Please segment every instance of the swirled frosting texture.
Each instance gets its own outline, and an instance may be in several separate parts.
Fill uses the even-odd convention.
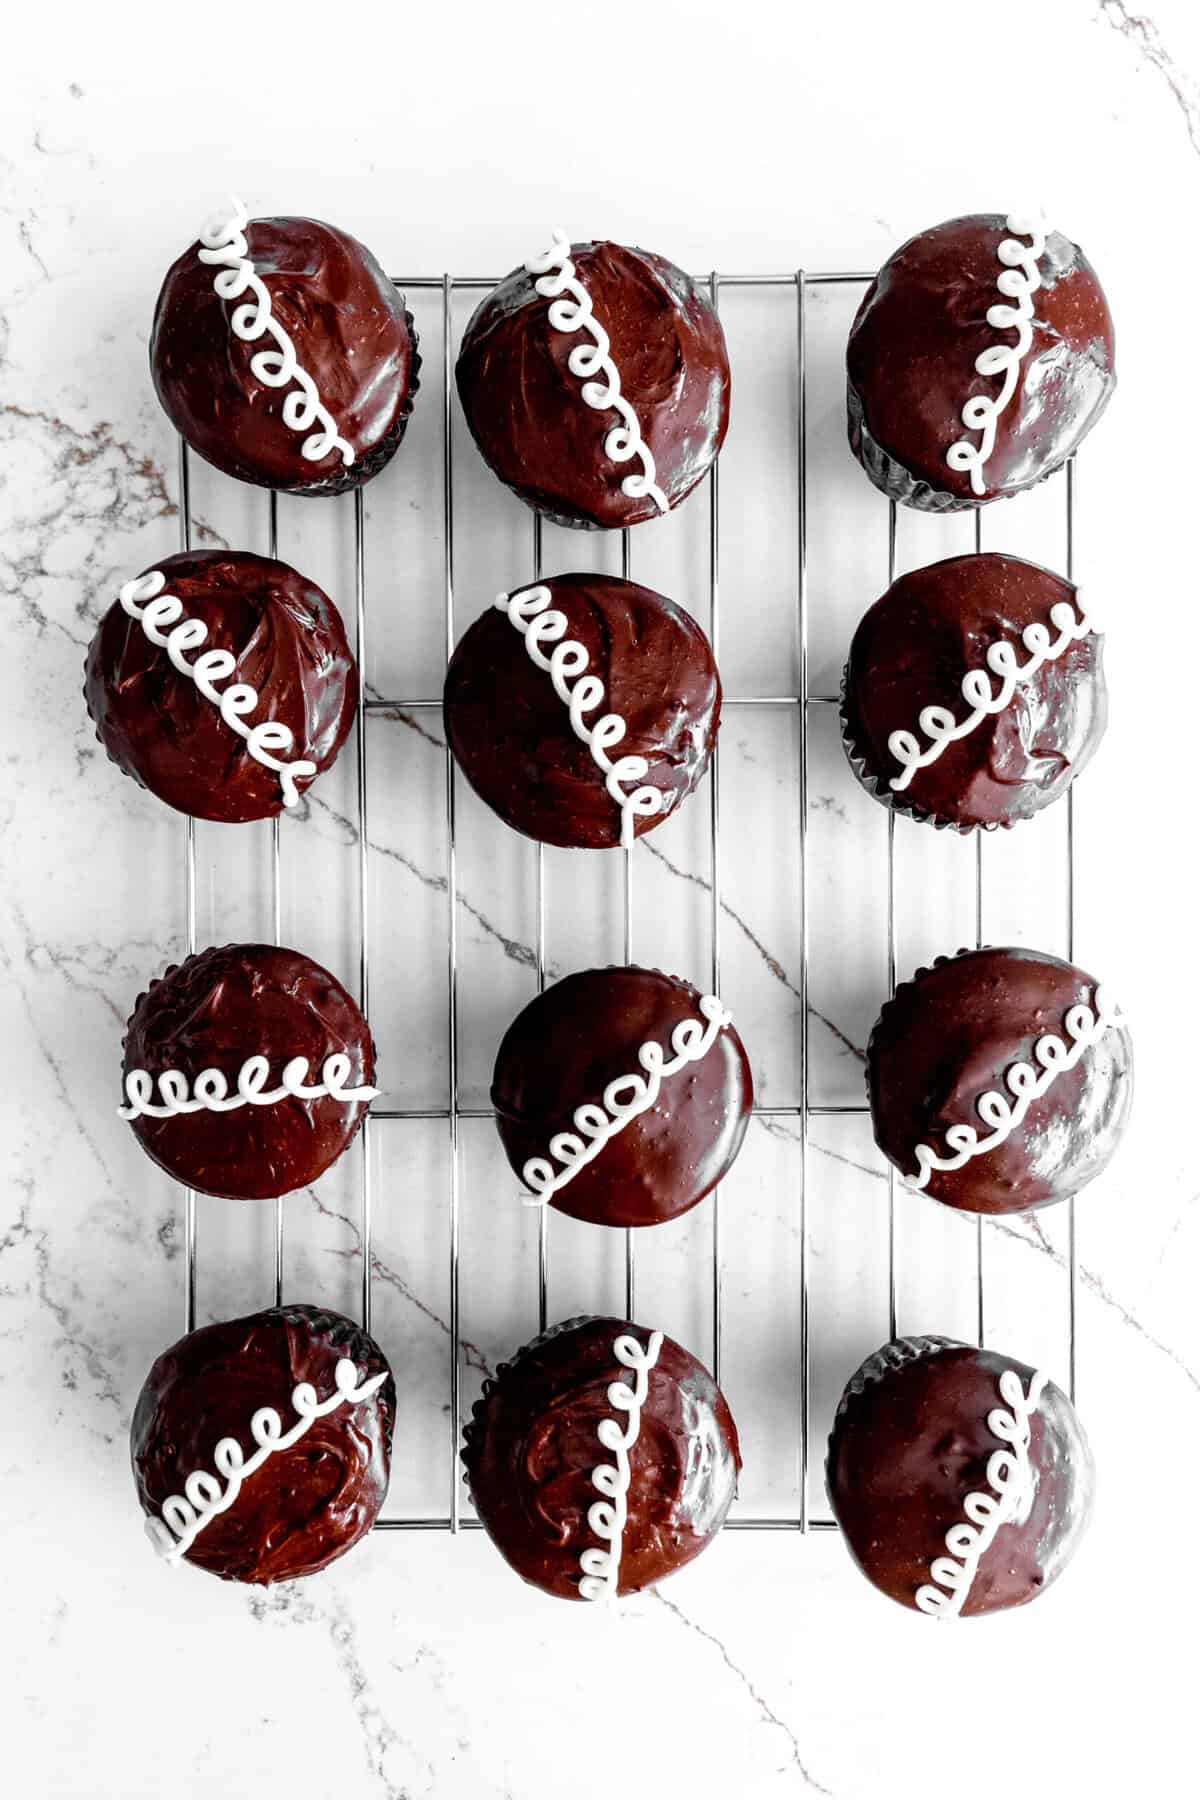
[[[867,1076],[874,1133],[879,1147],[905,1177],[918,1175],[917,1146],[923,1143],[942,1155],[950,1126],[972,1126],[985,1133],[977,1108],[981,1095],[1008,1092],[1004,1075],[1017,1061],[1036,1064],[1035,1045],[1046,1034],[1062,1038],[1067,1011],[1081,1003],[1094,1006],[1097,984],[1091,975],[1054,957],[1025,949],[987,948],[940,960],[900,986],[884,1007],[868,1043]],[[1004,1141],[953,1170],[932,1170],[925,1192],[948,1205],[977,1213],[1021,1212],[1069,1198],[1104,1170],[1118,1146],[1132,1099],[1132,1047],[1127,1029],[1116,1021],[1070,1067],[1057,1074]]]
[[[310,1305],[294,1305],[199,1328],[158,1356],[136,1402],[131,1431],[131,1457],[139,1501],[148,1517],[158,1516],[167,1497],[180,1493],[193,1470],[212,1468],[215,1448],[223,1437],[237,1439],[248,1460],[255,1447],[248,1427],[257,1410],[269,1407],[291,1424],[290,1397],[298,1383],[309,1382],[322,1400],[335,1391],[334,1371],[340,1358],[353,1360],[363,1381],[385,1372],[388,1380],[368,1398],[315,1419],[295,1445],[275,1453],[244,1482],[230,1510],[213,1517],[186,1551],[184,1559],[224,1579],[263,1584],[314,1574],[350,1549],[371,1527],[387,1492],[396,1392],[385,1358],[374,1341],[348,1318]]]
[[[644,1344],[650,1333],[643,1327],[610,1317],[568,1321],[535,1340],[487,1381],[464,1432],[463,1460],[471,1496],[481,1520],[502,1555],[523,1579],[557,1597],[579,1600],[580,1554],[601,1544],[589,1527],[588,1512],[597,1497],[591,1471],[608,1457],[596,1433],[602,1420],[612,1415],[608,1387],[629,1375],[612,1350],[616,1339],[628,1333]],[[724,1398],[708,1371],[686,1350],[666,1336],[650,1376],[637,1439],[629,1451],[630,1478],[617,1593],[622,1596],[652,1586],[697,1556],[719,1531],[734,1497],[741,1463],[736,1428]]]
[[[467,326],[456,370],[459,395],[474,439],[492,471],[531,505],[565,524],[621,528],[659,515],[653,496],[627,497],[621,486],[630,469],[606,456],[604,439],[618,415],[595,411],[580,401],[580,381],[567,367],[579,336],[555,330],[547,319],[551,302],[535,290],[535,277],[522,267],[511,272],[481,304]],[[607,242],[583,242],[570,247],[578,279],[591,296],[594,313],[610,338],[610,353],[656,467],[656,479],[672,508],[702,479],[720,449],[729,421],[730,373],[723,329],[708,300],[684,273],[661,256]]]
[[[345,232],[306,217],[251,220],[245,230],[249,259],[270,295],[271,307],[355,459],[348,468],[336,447],[312,463],[301,453],[305,435],[290,428],[282,415],[287,391],[264,384],[249,366],[264,344],[243,341],[231,329],[229,314],[242,301],[224,301],[212,287],[219,270],[199,259],[199,241],[184,252],[168,272],[157,302],[150,343],[151,370],[158,397],[173,424],[191,447],[223,472],[246,481],[294,493],[333,493],[362,484],[384,467],[399,446],[416,391],[419,360],[415,330],[402,298],[370,252]]]
[[[259,703],[248,724],[270,718],[293,732],[292,758],[315,762],[318,775],[333,763],[354,721],[359,677],[339,612],[321,589],[284,563],[246,553],[206,549],[168,557],[152,566],[165,577],[165,591],[179,597],[185,618],[198,620],[208,628],[204,650],[227,649],[238,661],[229,683],[245,683],[256,689]],[[105,615],[88,649],[84,695],[101,743],[117,766],[166,803],[191,816],[229,823],[272,817],[284,808],[279,774],[256,759],[210,701],[117,601]],[[296,785],[302,793],[317,775],[302,775]]]
[[[917,1593],[930,1579],[931,1564],[946,1553],[946,1532],[963,1521],[966,1496],[986,1488],[989,1457],[1004,1446],[987,1421],[999,1402],[999,1377],[1014,1369],[1026,1390],[1034,1372],[1028,1365],[994,1352],[929,1337],[896,1340],[867,1360],[847,1385],[830,1436],[826,1474],[830,1500],[850,1553],[869,1580],[892,1599],[915,1610]],[[981,1557],[961,1612],[964,1617],[997,1611],[1034,1600],[1064,1569],[1087,1528],[1094,1496],[1094,1467],[1088,1443],[1069,1399],[1055,1384],[1047,1383],[1030,1418],[1029,1458],[1035,1485],[1029,1512],[1003,1525]]]
[[[852,326],[847,349],[849,436],[852,449],[875,484],[891,497],[923,510],[943,511],[971,506],[1030,487],[1064,464],[1099,418],[1115,386],[1113,325],[1103,290],[1082,251],[1056,230],[1049,233],[1040,260],[1031,342],[1015,393],[997,420],[995,441],[983,469],[984,493],[976,495],[969,471],[948,465],[946,452],[963,436],[962,407],[974,395],[996,396],[1000,382],[976,370],[976,357],[996,343],[1016,342],[1016,330],[997,331],[986,315],[997,300],[998,245],[1011,235],[1004,214],[982,214],[953,219],[913,238],[892,255],[868,288]]]
[[[168,1068],[182,1072],[191,1091],[202,1070],[220,1069],[234,1093],[240,1068],[250,1055],[263,1054],[270,1062],[269,1086],[278,1085],[285,1065],[294,1057],[307,1057],[310,1070],[319,1071],[329,1055],[344,1053],[351,1062],[347,1085],[370,1083],[374,1074],[374,1051],[367,1023],[350,995],[324,968],[293,950],[262,945],[233,945],[205,950],[170,969],[140,997],[125,1031],[124,1070],[143,1069],[156,1077]],[[201,1191],[232,1199],[261,1199],[285,1194],[315,1181],[344,1151],[365,1117],[366,1105],[325,1096],[307,1099],[292,1096],[268,1106],[248,1106],[236,1111],[183,1113],[168,1118],[138,1117],[131,1126],[147,1153],[174,1178]]]
[[[915,771],[902,793],[888,785],[904,771],[888,743],[894,732],[919,733],[920,714],[930,706],[944,707],[959,722],[971,715],[960,684],[970,670],[987,670],[987,651],[997,643],[1011,644],[1020,663],[1029,660],[1021,635],[1031,624],[1046,627],[1055,638],[1050,609],[1065,602],[1075,615],[1081,611],[1075,587],[1050,572],[1013,556],[989,553],[952,558],[905,574],[866,612],[854,635],[847,666],[843,705],[844,740],[851,765],[868,790],[886,803],[959,830],[1008,826],[1034,815],[1059,797],[1087,764],[1103,736],[1107,715],[1101,639],[1091,631],[1017,684],[1009,704],[945,747],[937,759]],[[998,691],[1001,680],[992,674],[989,686]]]
[[[621,843],[621,816],[593,754],[572,729],[567,708],[546,672],[530,659],[523,636],[502,612],[490,607],[465,633],[451,661],[443,694],[446,734],[459,766],[480,797],[512,828],[549,844],[583,848],[611,847]],[[588,672],[603,682],[605,698],[590,717],[612,712],[625,721],[625,736],[611,754],[643,756],[650,766],[643,780],[663,793],[662,811],[635,819],[638,836],[666,819],[705,776],[720,721],[721,685],[709,641],[691,616],[665,597],[635,583],[602,575],[568,574],[547,581],[552,606],[567,618],[567,635],[588,654]]]
[[[530,1002],[510,1025],[497,1054],[492,1086],[497,1125],[510,1164],[518,1176],[532,1157],[546,1157],[553,1136],[573,1129],[574,1112],[584,1103],[600,1104],[608,1083],[639,1072],[638,1050],[645,1041],[657,1042],[670,1056],[671,1034],[680,1021],[698,1018],[700,994],[688,984],[656,971],[633,967],[590,970],[569,975]],[[549,1201],[554,1208],[576,1218],[612,1226],[650,1226],[681,1215],[705,1197],[728,1172],[742,1144],[753,1099],[751,1070],[742,1042],[732,1025],[725,1025],[703,1057],[664,1082],[655,1107],[630,1119]]]

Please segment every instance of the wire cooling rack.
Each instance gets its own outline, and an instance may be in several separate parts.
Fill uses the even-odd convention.
[[[800,901],[800,958],[796,983],[801,1041],[798,1104],[754,1107],[760,1118],[790,1120],[799,1133],[799,1190],[794,1199],[799,1235],[799,1353],[795,1399],[799,1422],[798,1506],[788,1511],[734,1512],[727,1530],[836,1530],[833,1519],[812,1515],[808,1481],[811,1443],[809,1243],[810,1127],[815,1118],[868,1114],[866,1101],[819,1103],[810,1098],[810,873],[809,791],[810,723],[816,709],[836,708],[838,696],[809,690],[809,317],[816,290],[860,288],[872,279],[871,272],[798,272],[776,275],[712,274],[696,278],[719,310],[726,289],[770,289],[795,306],[794,354],[789,372],[795,396],[795,534],[798,652],[794,692],[726,695],[722,706],[727,720],[741,709],[789,708],[796,722],[798,807],[794,845]],[[444,751],[445,877],[447,934],[445,1044],[448,1067],[448,1104],[443,1107],[375,1107],[363,1122],[359,1203],[362,1262],[360,1312],[367,1330],[372,1323],[373,1185],[369,1135],[380,1120],[440,1121],[448,1133],[448,1361],[449,1479],[444,1510],[417,1517],[383,1517],[376,1529],[452,1531],[479,1525],[463,1508],[458,1452],[461,1435],[463,1350],[460,1301],[461,1122],[492,1117],[490,1109],[461,1105],[459,1067],[459,899],[455,769],[448,746]],[[368,611],[363,490],[353,494],[355,647],[362,677],[353,752],[357,805],[357,899],[358,987],[363,1012],[370,1018],[368,758],[368,713],[430,714],[441,707],[440,695],[368,697]],[[454,296],[489,291],[495,278],[443,276],[394,279],[398,288],[441,301],[440,383],[443,477],[443,613],[447,661],[455,643],[454,435],[452,429]],[[710,991],[722,991],[721,815],[718,747],[706,787],[693,804],[708,807]],[[722,1364],[724,1247],[720,1192],[708,1202],[712,1366],[719,1382]],[[711,641],[720,662],[721,471],[715,465],[707,480],[708,579]],[[889,993],[895,989],[897,970],[896,820],[887,814],[886,961]],[[195,1328],[198,1253],[196,1194],[185,1190],[183,1244],[186,1329]],[[1077,1277],[1075,1203],[1067,1202],[1067,1334],[1070,1392],[1075,1391]],[[536,844],[534,856],[536,989],[547,983],[545,851]],[[887,1297],[890,1336],[897,1332],[896,1176],[887,1168]],[[538,1212],[537,1277],[539,1328],[545,1329],[554,1219],[545,1207]],[[637,917],[634,851],[623,849],[622,929],[625,961],[633,961]],[[1067,790],[1065,845],[1066,950],[1074,958],[1074,791]],[[186,821],[186,951],[197,950],[196,828]],[[1073,580],[1076,480],[1073,460],[1054,482],[1061,485],[1066,535],[1065,575]],[[976,1329],[981,1344],[985,1336],[984,1219],[975,1219],[974,1274]],[[187,551],[194,543],[189,454],[179,443],[181,545]],[[274,942],[281,942],[280,820],[271,823],[271,900]],[[635,1232],[624,1232],[625,1316],[637,1318],[638,1256]],[[274,1201],[274,1285],[277,1305],[284,1291],[285,1200]],[[973,838],[975,943],[983,942],[984,872],[982,833]],[[887,581],[895,579],[897,510],[892,502],[887,515]],[[278,554],[278,506],[274,493],[266,498],[268,553]],[[543,575],[542,521],[532,516],[532,578]],[[620,532],[622,574],[630,574],[629,531]],[[980,551],[982,514],[974,513],[974,549]],[[433,360],[424,344],[425,371]]]

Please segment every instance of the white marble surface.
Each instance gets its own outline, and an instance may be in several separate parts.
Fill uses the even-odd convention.
[[[1191,1145],[1195,971],[1188,792],[1193,541],[1188,425],[1200,143],[1200,28],[1189,0],[1157,0],[1151,20],[1112,0],[1014,0],[1004,9],[850,3],[800,23],[800,8],[659,4],[568,23],[532,6],[459,6],[444,24],[388,10],[60,9],[19,23],[0,77],[0,558],[8,614],[0,903],[6,1184],[0,1228],[0,1486],[5,1552],[0,1713],[7,1791],[80,1800],[199,1794],[381,1796],[922,1795],[1191,1793],[1190,1498],[1200,1477],[1200,1344],[1194,1299],[1200,1184]],[[144,1543],[127,1469],[128,1413],[150,1359],[182,1328],[179,1203],[114,1114],[120,1026],[138,989],[182,943],[182,825],[106,764],[78,699],[83,649],[118,580],[176,545],[174,446],[144,366],[149,311],[164,266],[231,186],[258,211],[307,211],[355,229],[397,272],[502,271],[557,223],[655,246],[695,269],[864,267],[942,216],[1036,200],[1085,245],[1105,280],[1119,327],[1120,394],[1080,463],[1079,576],[1109,615],[1110,735],[1079,793],[1078,956],[1121,993],[1137,1033],[1139,1101],[1120,1161],[1079,1203],[1079,1402],[1101,1465],[1097,1522],[1072,1571],[1034,1608],[955,1631],[903,1614],[858,1579],[835,1535],[729,1533],[692,1569],[612,1617],[526,1591],[478,1533],[379,1536],[321,1579],[256,1595],[160,1568]],[[445,852],[436,714],[371,723],[372,1012],[395,1104],[444,1100]],[[795,595],[791,308],[727,296],[738,408],[722,474],[721,659],[730,693],[788,690]],[[724,729],[721,972],[767,1099],[786,1105],[798,1082],[794,739],[786,719],[732,712]],[[796,1506],[797,1146],[786,1125],[756,1124],[721,1204],[727,1262],[723,1378],[746,1435],[745,1511]],[[409,1515],[448,1507],[446,1151],[438,1126],[375,1128],[375,1327],[406,1382],[391,1511]],[[883,816],[857,792],[818,716],[811,778],[813,1097],[855,1097],[863,1042],[882,992]],[[427,384],[403,457],[368,493],[370,681],[386,697],[434,693],[442,648],[437,309],[426,306]],[[821,1439],[842,1378],[885,1334],[885,1182],[863,1129],[820,1127],[810,1160],[814,1512]],[[829,295],[812,307],[812,686],[829,691],[852,619],[883,587],[884,510],[840,444],[837,358],[846,305]],[[532,987],[529,851],[462,799],[463,1101],[476,1103],[498,1032]],[[463,1392],[536,1325],[534,1239],[484,1125],[464,1131]],[[284,937],[355,977],[358,835],[349,755],[284,832]],[[988,1339],[1065,1374],[1064,1217],[985,1235]],[[707,806],[700,797],[639,852],[637,954],[704,976],[710,957]],[[974,1229],[928,1205],[905,1202],[900,1220],[900,1328],[974,1332]],[[985,933],[1063,949],[1062,818],[1054,814],[986,851]],[[349,1163],[288,1207],[286,1292],[354,1307],[360,1282],[359,1171]],[[528,525],[457,441],[458,627],[527,569]],[[900,969],[973,933],[969,848],[901,831]],[[639,1248],[639,1314],[710,1354],[710,1208]],[[206,1318],[270,1300],[270,1211],[200,1203],[199,1311]],[[549,857],[549,961],[557,970],[620,952],[616,865]],[[265,835],[200,830],[200,941],[269,930]],[[633,538],[634,571],[708,613],[707,506],[703,497]],[[350,503],[281,506],[281,548],[350,607]],[[618,1304],[620,1254],[554,1224],[550,1313]],[[263,500],[198,470],[194,508],[207,542],[264,543]],[[984,540],[1062,562],[1060,491],[988,514]],[[957,548],[969,527],[903,518],[901,565]],[[606,562],[615,545],[547,537],[547,554]]]

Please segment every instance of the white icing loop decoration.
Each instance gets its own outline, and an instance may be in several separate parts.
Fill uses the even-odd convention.
[[[619,1379],[610,1384],[606,1396],[615,1411],[629,1416],[623,1431],[618,1418],[604,1418],[597,1428],[597,1439],[615,1458],[612,1464],[599,1464],[592,1472],[592,1484],[603,1497],[591,1505],[587,1514],[589,1529],[609,1547],[583,1549],[579,1559],[582,1575],[578,1585],[581,1597],[590,1601],[612,1600],[617,1594],[631,1474],[629,1452],[639,1437],[642,1408],[647,1397],[649,1376],[660,1355],[664,1334],[652,1331],[644,1349],[633,1336],[624,1333],[613,1342],[614,1358],[633,1373],[633,1386]]]
[[[968,1522],[951,1525],[944,1538],[949,1555],[933,1559],[930,1568],[932,1583],[921,1586],[914,1597],[918,1610],[936,1618],[959,1616],[969,1594],[981,1560],[1004,1524],[1029,1517],[1037,1481],[1030,1461],[1031,1421],[1048,1378],[1042,1371],[1033,1372],[1027,1394],[1016,1371],[1010,1368],[999,1376],[999,1393],[1006,1406],[993,1409],[988,1416],[988,1429],[1008,1447],[995,1451],[988,1460],[986,1478],[992,1492],[972,1491],[963,1500]]]
[[[550,1159],[535,1157],[525,1163],[521,1173],[532,1194],[523,1203],[542,1207],[606,1146],[631,1120],[656,1105],[663,1080],[707,1055],[721,1030],[733,1020],[717,996],[705,995],[697,1003],[707,1025],[694,1018],[681,1020],[674,1028],[670,1041],[674,1056],[668,1060],[661,1045],[651,1040],[640,1045],[636,1058],[645,1074],[633,1073],[616,1078],[605,1088],[602,1104],[584,1103],[572,1114],[576,1131],[556,1134],[550,1141]]]
[[[1071,1069],[1111,1026],[1121,1023],[1123,1017],[1099,985],[1094,991],[1094,1010],[1082,1001],[1065,1013],[1064,1026],[1069,1044],[1053,1033],[1041,1036],[1034,1045],[1034,1064],[1017,1060],[1004,1074],[1011,1100],[998,1090],[984,1091],[975,1104],[982,1123],[991,1128],[990,1135],[981,1137],[974,1127],[965,1124],[948,1126],[944,1134],[950,1155],[940,1156],[924,1143],[916,1146],[917,1175],[902,1177],[911,1188],[924,1189],[934,1170],[951,1171],[997,1147],[1008,1138],[1024,1118],[1034,1100],[1041,1096],[1059,1075]]]
[[[561,229],[554,230],[550,248],[525,262],[526,272],[539,278],[534,283],[537,293],[551,301],[547,317],[552,328],[567,335],[584,330],[592,339],[571,349],[567,360],[569,371],[583,382],[580,395],[586,405],[597,411],[616,410],[622,422],[611,427],[604,440],[605,454],[618,465],[636,458],[641,462],[641,473],[633,472],[621,482],[622,493],[634,500],[650,495],[661,513],[669,511],[669,500],[657,484],[655,459],[643,439],[639,422],[628,400],[622,394],[620,373],[609,354],[610,338],[594,315],[592,297],[576,277],[576,268],[570,256],[570,240]]]
[[[353,1360],[341,1359],[334,1369],[335,1392],[320,1403],[311,1384],[303,1381],[294,1388],[291,1399],[298,1421],[285,1435],[280,1417],[272,1408],[261,1408],[252,1418],[249,1431],[258,1449],[247,1459],[237,1438],[223,1438],[217,1444],[212,1460],[225,1485],[203,1469],[192,1472],[184,1483],[184,1494],[169,1496],[162,1504],[160,1517],[146,1518],[146,1532],[161,1558],[176,1564],[211,1520],[234,1505],[244,1482],[257,1472],[271,1455],[294,1445],[309,1429],[314,1420],[332,1413],[344,1404],[354,1405],[372,1396],[387,1379],[386,1371],[357,1385],[358,1372]]]
[[[231,329],[240,340],[252,343],[268,335],[278,348],[261,350],[250,358],[250,369],[257,379],[270,388],[294,387],[283,401],[282,420],[294,432],[308,432],[315,422],[319,427],[300,444],[303,458],[315,463],[336,449],[347,467],[356,461],[352,446],[338,435],[336,422],[324,405],[312,376],[299,364],[291,336],[273,315],[270,294],[250,261],[245,230],[249,216],[241,202],[234,198],[231,211],[218,214],[201,229],[198,256],[204,264],[220,266],[212,286],[222,300],[233,301],[250,292],[253,297],[230,314]]]
[[[208,628],[201,620],[185,618],[182,600],[165,592],[165,576],[157,569],[125,584],[119,591],[119,603],[126,614],[140,624],[148,640],[166,650],[173,667],[195,683],[202,696],[217,708],[224,723],[245,741],[249,753],[258,763],[279,773],[284,807],[294,807],[300,798],[297,780],[317,773],[317,764],[307,759],[284,761],[274,753],[291,750],[295,738],[289,726],[268,719],[250,727],[242,722],[259,704],[258,690],[246,683],[236,683],[220,691],[215,684],[226,681],[236,668],[236,658],[227,650],[215,648],[204,651],[189,663],[184,652],[198,649],[207,641]]]
[[[224,1112],[247,1106],[268,1106],[289,1098],[312,1099],[327,1097],[343,1102],[367,1102],[382,1091],[372,1086],[346,1087],[352,1062],[347,1054],[339,1052],[328,1057],[322,1065],[320,1081],[308,1085],[309,1063],[305,1057],[292,1058],[284,1065],[279,1086],[268,1089],[269,1063],[264,1055],[253,1055],[243,1063],[237,1077],[235,1093],[230,1094],[225,1073],[214,1068],[198,1073],[189,1098],[187,1077],[177,1070],[164,1070],[157,1078],[159,1102],[153,1100],[155,1081],[150,1072],[137,1068],[126,1073],[124,1085],[128,1103],[118,1108],[119,1116],[131,1120],[141,1117],[166,1118],[203,1111]]]
[[[887,748],[902,766],[903,774],[888,781],[894,791],[906,790],[917,770],[938,760],[948,744],[965,738],[988,716],[1006,711],[1018,686],[1027,684],[1044,664],[1058,659],[1075,642],[1090,634],[1095,625],[1081,601],[1078,615],[1070,602],[1064,600],[1051,605],[1049,618],[1058,635],[1052,638],[1046,626],[1034,621],[1022,632],[1022,643],[1030,656],[1022,663],[1012,643],[1002,640],[991,645],[985,655],[986,669],[970,669],[963,677],[959,688],[971,711],[960,724],[948,709],[932,704],[919,713],[919,729],[929,741],[924,750],[917,735],[904,729],[891,732]],[[997,676],[1000,686],[993,691],[991,675]]]
[[[633,845],[636,818],[657,815],[664,804],[664,792],[650,784],[625,791],[630,784],[640,782],[649,773],[649,762],[641,756],[624,756],[613,760],[609,754],[626,736],[626,722],[616,714],[606,713],[589,725],[584,716],[603,704],[604,685],[595,674],[588,674],[589,658],[584,646],[567,636],[567,615],[552,607],[549,587],[540,585],[496,598],[495,605],[523,635],[530,660],[549,674],[556,693],[568,709],[570,724],[577,737],[586,744],[603,774],[608,791],[621,811],[621,843],[627,848]],[[548,657],[542,645],[556,646]]]
[[[1009,404],[1018,385],[1021,362],[1031,346],[1034,317],[1032,294],[1043,284],[1037,262],[1045,250],[1046,232],[1037,222],[1013,213],[1005,219],[1008,230],[1018,235],[1002,239],[997,248],[997,258],[1004,266],[996,282],[997,290],[1012,304],[994,303],[987,310],[987,322],[996,330],[1016,330],[1017,342],[989,345],[976,357],[975,370],[985,377],[1003,377],[999,393],[968,398],[959,416],[968,431],[982,434],[977,446],[965,437],[955,442],[947,452],[946,463],[957,472],[969,472],[973,492],[980,497],[987,491],[983,470],[994,449],[998,417]],[[1031,239],[1028,245],[1018,241],[1022,236]]]

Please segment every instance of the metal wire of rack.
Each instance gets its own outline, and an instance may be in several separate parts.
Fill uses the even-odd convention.
[[[813,288],[869,283],[873,271],[808,272],[802,269],[789,274],[711,274],[695,277],[719,312],[722,288],[791,289],[795,297],[797,640],[796,692],[724,696],[723,708],[786,707],[797,715],[798,831],[801,954],[798,983],[801,1042],[799,1103],[787,1106],[753,1106],[757,1117],[786,1117],[799,1124],[799,1502],[795,1513],[729,1517],[726,1530],[837,1531],[834,1519],[811,1516],[808,1496],[811,1430],[810,1389],[808,1177],[810,1120],[825,1116],[866,1115],[867,1102],[819,1104],[809,1101],[809,959],[808,798],[810,709],[838,705],[838,696],[809,692],[808,449],[808,296]],[[375,1530],[478,1530],[479,1520],[462,1516],[458,1454],[461,1434],[460,1233],[460,1122],[493,1117],[491,1109],[464,1107],[459,1100],[458,985],[458,895],[454,763],[448,744],[445,751],[448,1106],[374,1108],[363,1119],[360,1161],[361,1317],[367,1331],[371,1327],[373,1254],[370,1138],[371,1120],[443,1121],[449,1136],[449,1395],[450,1477],[447,1511],[432,1516],[379,1518]],[[455,552],[452,409],[452,307],[454,294],[492,290],[496,277],[392,277],[399,290],[440,293],[442,332],[441,377],[445,652],[448,663],[454,642]],[[419,712],[441,708],[441,697],[367,698],[365,677],[360,684],[355,733],[358,852],[359,998],[365,1016],[370,1016],[367,716],[372,713]],[[709,771],[710,991],[721,992],[720,794],[718,748]],[[718,461],[707,478],[710,639],[720,664],[720,530]],[[357,661],[366,671],[367,626],[364,499],[361,488],[354,493],[354,588]],[[711,1308],[714,1376],[721,1379],[723,1274],[720,1190],[711,1195]],[[897,969],[895,813],[887,813],[886,911],[888,991],[895,992]],[[1075,1200],[1067,1201],[1068,1353],[1070,1395],[1076,1389],[1077,1257]],[[196,1194],[184,1190],[184,1282],[186,1330],[195,1327],[197,1268]],[[535,966],[538,993],[547,985],[545,848],[535,844]],[[887,1165],[887,1281],[890,1336],[897,1333],[896,1173]],[[1066,795],[1066,955],[1073,961],[1075,932],[1074,791]],[[196,951],[196,821],[187,819],[185,845],[186,945],[189,956]],[[546,1327],[551,1244],[549,1208],[541,1208],[537,1245],[539,1330]],[[623,849],[623,945],[625,962],[634,960],[634,847]],[[185,552],[193,545],[188,449],[179,441],[180,542]],[[977,1339],[985,1342],[985,1220],[976,1219],[975,1268]],[[1076,473],[1073,458],[1064,473],[1067,580],[1074,580]],[[281,942],[280,820],[271,827],[271,899],[274,943]],[[984,838],[974,834],[975,941],[983,943]],[[284,1200],[274,1201],[274,1280],[276,1305],[283,1300]],[[635,1232],[625,1230],[625,1315],[635,1318],[637,1288]],[[888,581],[895,579],[897,508],[893,501],[888,512]],[[532,516],[532,578],[542,575],[542,523]],[[268,495],[268,554],[277,555],[277,498]],[[631,574],[630,533],[621,531],[621,575]],[[983,513],[974,514],[974,549],[982,551]]]

